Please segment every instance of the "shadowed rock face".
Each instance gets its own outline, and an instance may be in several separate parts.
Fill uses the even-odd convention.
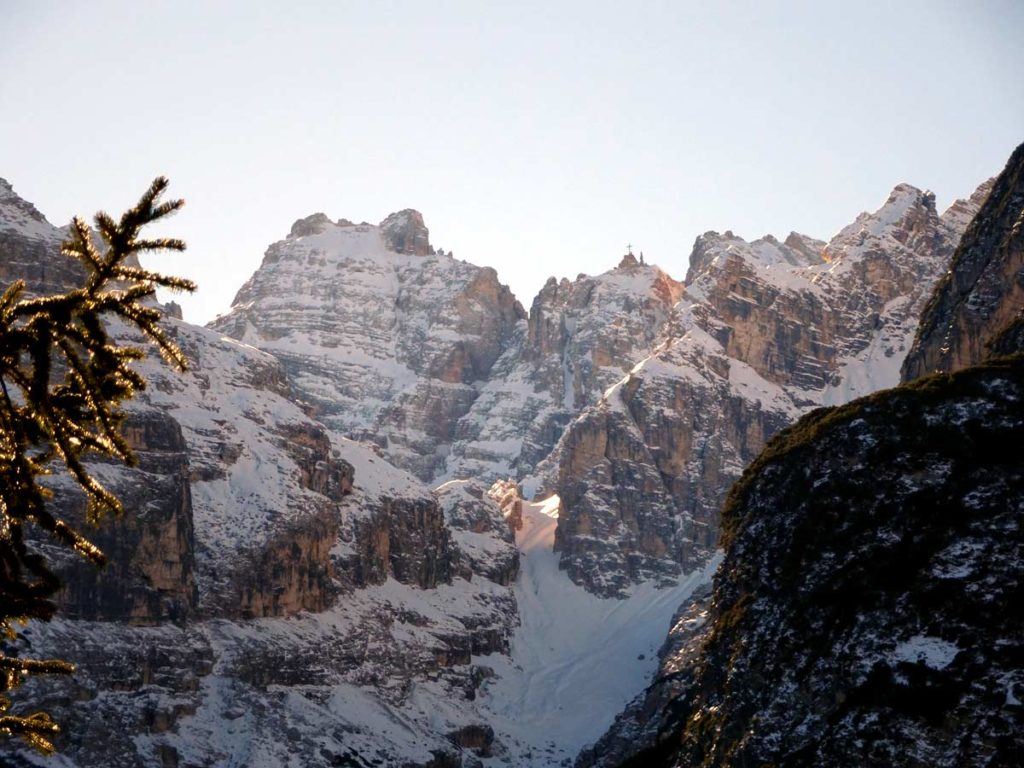
[[[934,377],[809,416],[774,439],[732,492],[723,517],[726,557],[716,576],[708,633],[690,686],[673,701],[666,742],[630,765],[827,765],[848,764],[966,766],[1015,764],[1024,749],[1024,721],[1015,702],[1024,685],[1019,666],[1024,626],[1015,605],[1024,580],[1020,517],[1024,510],[1024,453],[1016,436],[1024,426],[1024,367],[1019,356],[968,368],[950,377]]]
[[[56,598],[63,615],[89,620],[117,620],[139,625],[184,621],[194,615],[197,605],[193,527],[188,451],[179,423],[170,416],[139,401],[131,403],[123,431],[140,464],[133,471],[114,462],[93,462],[93,469],[122,500],[129,515],[107,520],[100,529],[91,528],[84,520],[84,495],[65,478],[55,475],[52,484],[56,492],[54,502],[59,513],[105,551],[111,563],[102,571],[42,539],[35,544],[55,560],[59,577],[68,585]],[[33,205],[21,199],[7,182],[0,178],[0,291],[16,280],[25,280],[28,293],[43,294],[62,292],[82,284],[86,272],[80,263],[59,253],[66,232],[51,225]]]
[[[436,491],[456,548],[458,574],[470,581],[475,573],[504,586],[511,585],[519,573],[519,551],[515,545],[514,526],[521,525],[521,514],[517,517],[514,509],[509,509],[508,514],[482,484],[470,479],[442,484]],[[516,495],[511,507],[521,503]]]
[[[152,625],[167,621],[181,623],[194,616],[198,596],[195,578],[195,551],[187,447],[178,423],[172,418],[151,408],[131,412],[123,431],[139,462],[138,467],[130,470],[111,463],[95,470],[114,479],[110,484],[128,510],[123,516],[107,520],[96,530],[84,523],[84,496],[66,483],[59,483],[55,502],[65,518],[78,527],[109,557],[109,564],[103,571],[73,556],[54,552],[60,559],[59,577],[67,585],[57,598],[61,615],[79,619],[122,621],[139,625]]]
[[[904,363],[902,373],[904,382],[935,371],[949,372],[977,363],[990,354],[992,343],[999,345],[997,351],[1008,352],[1018,345],[1013,338],[1020,333],[1024,316],[1024,145],[1020,145],[1012,155],[1003,173],[996,182],[988,199],[967,231],[954,257],[952,265],[925,311],[913,348]],[[1012,335],[1000,342],[997,337],[1004,331]]]
[[[931,194],[900,184],[877,212],[862,214],[827,244],[791,232],[784,243],[770,236],[749,243],[731,233],[704,233],[694,245],[684,298],[675,306],[663,343],[570,425],[550,460],[551,480],[563,501],[557,539],[563,565],[574,580],[601,594],[621,595],[630,582],[653,575],[669,576],[706,560],[716,546],[719,511],[728,489],[771,436],[815,406],[841,402],[898,382],[898,366],[932,286],[945,269],[970,213],[977,210],[992,184],[986,182],[970,200],[959,201],[939,217]]]
[[[673,578],[704,563],[717,543],[717,510],[728,489],[745,464],[753,459],[768,437],[788,423],[790,412],[763,406],[734,393],[716,376],[692,375],[653,379],[637,375],[621,387],[621,395],[613,406],[591,409],[575,422],[560,444],[557,486],[564,512],[559,518],[555,547],[562,552],[561,563],[573,580],[603,595],[621,595],[631,583],[648,578]],[[730,366],[723,356],[709,359],[703,356],[682,358],[684,366],[694,360]]]

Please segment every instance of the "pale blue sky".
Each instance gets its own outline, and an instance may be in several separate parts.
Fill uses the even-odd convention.
[[[372,223],[405,206],[423,211],[433,243],[477,264],[494,266],[527,308],[546,277],[600,272],[614,266],[628,242],[680,279],[693,241],[702,231],[730,229],[748,238],[795,229],[825,239],[863,210],[876,208],[900,181],[935,190],[941,208],[999,170],[1024,133],[1024,1],[1018,0],[939,2],[444,2],[60,2],[0,0],[0,173],[57,224],[102,207],[118,213],[160,172],[189,203],[169,229],[189,242],[188,254],[156,265],[199,280],[200,295],[183,301],[187,318],[201,323],[224,311],[271,241],[283,238],[294,220],[315,211]]]

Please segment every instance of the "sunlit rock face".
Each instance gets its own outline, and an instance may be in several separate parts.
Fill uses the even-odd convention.
[[[555,485],[564,503],[557,541],[563,565],[574,579],[601,594],[623,594],[629,583],[652,576],[669,577],[708,559],[717,542],[718,513],[728,489],[773,434],[813,407],[840,402],[898,383],[900,362],[909,348],[921,310],[938,278],[944,273],[967,222],[987,196],[992,182],[986,182],[973,196],[938,216],[932,195],[903,184],[896,187],[880,210],[862,214],[827,244],[793,233],[782,242],[769,236],[749,243],[729,232],[703,234],[694,245],[684,296],[675,307],[663,341],[636,365],[627,378],[574,420],[548,463],[547,483]]]
[[[495,362],[511,343],[517,326],[525,313],[493,269],[477,267],[433,251],[420,213],[408,209],[390,216],[379,226],[332,222],[320,213],[296,222],[288,239],[270,245],[261,267],[238,292],[231,312],[215,321],[213,327],[246,343],[272,353],[285,365],[297,397],[308,403],[318,418],[340,433],[377,442],[392,462],[427,480],[439,475],[455,435],[456,423],[468,412]]]

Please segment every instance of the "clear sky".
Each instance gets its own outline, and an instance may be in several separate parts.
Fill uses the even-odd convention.
[[[199,280],[199,295],[182,301],[187,319],[202,323],[228,308],[235,292],[258,265],[268,244],[284,237],[295,219],[313,212],[374,222],[406,206],[423,211],[434,244],[474,263],[493,266],[527,307],[547,277],[601,272],[615,265],[628,243],[681,279],[694,238],[702,231],[730,229],[748,238],[797,230],[825,239],[863,210],[876,208],[899,181],[934,190],[941,208],[999,170],[1024,133],[1024,4],[1021,0],[806,2],[487,2],[476,0],[325,2],[97,2],[0,0],[0,174],[56,224],[101,208],[120,213],[161,172],[189,205],[167,228],[189,242],[187,255],[148,263]]]

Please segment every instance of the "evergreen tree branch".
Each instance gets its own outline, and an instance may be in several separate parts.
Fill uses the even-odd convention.
[[[86,275],[83,285],[51,296],[25,297],[25,282],[17,281],[0,293],[0,633],[13,641],[17,636],[16,626],[31,619],[49,620],[57,609],[53,599],[61,585],[48,560],[28,547],[24,533],[32,526],[50,535],[54,541],[101,567],[107,560],[100,549],[46,507],[52,492],[40,483],[58,464],[86,496],[86,520],[97,523],[104,512],[121,513],[122,503],[92,474],[85,459],[94,454],[134,464],[135,458],[120,429],[125,415],[119,405],[145,387],[144,377],[130,365],[145,356],[143,349],[110,338],[104,319],[117,316],[174,366],[185,371],[188,361],[160,324],[161,312],[151,302],[157,287],[180,291],[194,291],[195,283],[124,263],[139,252],[159,250],[182,251],[185,243],[173,238],[142,239],[140,232],[147,225],[174,213],[183,206],[183,200],[159,201],[168,181],[158,176],[134,205],[116,221],[103,211],[95,215],[96,230],[106,249],[101,254],[90,228],[77,216],[60,251],[83,265]],[[73,666],[62,660],[35,660],[10,657],[0,648],[0,736],[16,736],[46,754],[54,752],[52,737],[61,730],[45,711],[23,716],[8,713],[13,703],[5,694],[19,686],[25,676],[72,672]]]

